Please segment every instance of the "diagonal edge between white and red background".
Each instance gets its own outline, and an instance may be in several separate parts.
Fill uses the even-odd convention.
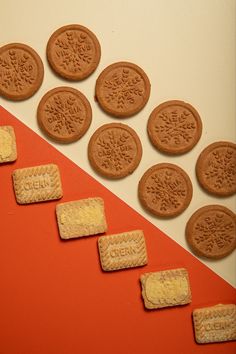
[[[38,102],[45,92],[56,86],[67,85],[79,89],[88,97],[93,109],[93,121],[86,135],[78,142],[68,145],[51,144],[159,228],[187,250],[184,232],[186,222],[193,212],[201,206],[209,204],[221,204],[235,210],[235,197],[219,198],[206,194],[198,185],[195,174],[195,162],[201,150],[211,142],[219,140],[235,141],[236,132],[235,119],[236,112],[235,97],[236,91],[235,68],[235,42],[234,38],[235,28],[235,2],[230,0],[226,2],[214,1],[183,1],[151,1],[144,7],[143,2],[131,1],[127,3],[114,1],[84,2],[69,0],[68,5],[64,10],[58,7],[55,15],[55,2],[42,1],[38,4],[30,4],[25,0],[18,4],[11,0],[3,2],[0,20],[1,43],[16,42],[23,42],[32,46],[41,55],[45,68],[44,82],[39,91],[29,100],[22,102],[11,102],[1,98],[1,104],[35,132],[48,141],[38,128],[36,120],[36,113]],[[134,128],[141,138],[143,146],[143,158],[137,170],[130,176],[119,181],[106,180],[95,173],[90,167],[87,157],[87,144],[92,134],[100,125],[111,122],[117,122],[117,119],[108,116],[101,111],[94,100],[94,88],[96,79],[102,69],[111,63],[120,60],[129,60],[141,66],[149,76],[152,87],[149,102],[139,114],[122,122]],[[102,57],[99,66],[93,75],[83,82],[73,83],[61,79],[53,74],[48,65],[45,54],[46,43],[50,35],[56,28],[69,23],[81,23],[95,32],[100,41],[102,49]],[[203,122],[203,134],[197,146],[190,153],[177,157],[165,156],[153,148],[146,134],[146,125],[149,114],[156,105],[168,99],[182,99],[192,104],[199,112]],[[147,214],[140,205],[137,196],[138,181],[147,168],[158,162],[173,162],[183,167],[192,179],[194,190],[192,202],[186,211],[179,216],[170,220],[162,220]],[[235,253],[219,261],[200,260],[232,285],[236,286],[236,260]],[[42,27],[41,18],[45,19]]]

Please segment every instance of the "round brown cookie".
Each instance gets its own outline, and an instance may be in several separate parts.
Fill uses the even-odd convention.
[[[101,49],[97,37],[86,27],[76,24],[64,26],[56,30],[51,36],[47,45],[47,58],[52,69],[58,74],[64,78],[75,81],[84,79],[94,72],[99,63],[101,55]]]
[[[42,83],[44,74],[44,69],[42,61],[38,54],[32,48],[27,45],[19,43],[13,43],[0,47],[0,95],[8,99],[15,101],[23,100],[28,98],[34,95],[34,93],[38,90]]]
[[[196,255],[214,259],[222,258],[231,253],[236,248],[236,218],[234,213],[225,207],[218,205],[210,205],[198,209],[190,218],[186,226],[186,237],[189,245]]]
[[[149,137],[154,146],[163,152],[170,154],[176,154],[174,155],[185,153],[191,150],[197,143],[201,137],[202,129],[202,124],[201,119],[197,111],[189,104],[179,100],[172,100],[163,103],[156,107],[152,112],[149,118],[147,128]]]
[[[160,217],[173,217],[178,215],[184,211],[188,206],[192,198],[192,184],[190,179],[184,170],[176,165],[168,163],[160,163],[149,168],[142,177],[139,183],[138,190],[139,199],[145,209]]]
[[[233,195],[236,191],[236,144],[229,142],[215,142],[206,147],[201,153],[197,161],[196,168],[196,172],[198,180],[202,187],[207,191],[212,194],[219,196],[228,196]]]
[[[106,177],[115,179],[122,178],[133,172],[138,166],[142,156],[142,146],[139,138],[135,131],[127,125],[116,123],[109,123],[111,124],[106,124],[97,129],[90,139],[88,147],[88,154],[89,160],[94,169],[102,175]]]
[[[47,92],[42,98],[38,106],[37,113],[37,117],[39,125],[48,136],[54,140],[63,143],[69,143],[77,140],[83,136],[88,129],[90,125],[92,117],[92,112],[90,104],[86,97],[79,91],[73,88],[67,87],[57,87]]]
[[[133,63],[125,62],[117,62],[104,69],[97,79],[95,90],[96,98],[103,110],[112,115],[119,118],[132,116],[140,111],[144,107],[148,100],[150,95],[150,83],[148,77],[142,69]]]

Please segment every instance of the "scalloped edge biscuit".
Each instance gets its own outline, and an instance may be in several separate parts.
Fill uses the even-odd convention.
[[[200,344],[209,343],[222,342],[227,341],[236,340],[236,304],[218,304],[213,306],[196,309],[193,312],[193,322],[196,342]]]
[[[132,231],[126,232],[111,235],[107,236],[103,236],[98,239],[98,246],[100,258],[101,266],[104,271],[111,271],[134,267],[143,266],[147,264],[147,256],[146,245],[144,235],[142,230],[136,230]]]
[[[148,309],[156,309],[160,308],[187,304],[191,302],[191,292],[189,282],[188,271],[184,268],[176,268],[178,269],[173,269],[147,273],[141,275],[140,280],[142,287],[142,295],[144,302],[145,307]]]
[[[59,199],[63,196],[60,174],[58,166],[54,164],[45,164],[47,165],[42,165],[14,170],[12,174],[13,182],[14,189],[16,198],[18,204],[26,204],[52,200]]]
[[[17,158],[17,154],[16,139],[14,129],[12,126],[0,126],[0,163],[12,162],[16,160]]]
[[[104,203],[103,198],[97,197],[95,198],[89,198],[58,204],[56,208],[57,221],[59,230],[60,237],[63,239],[68,239],[99,234],[105,232],[107,229],[107,225],[105,215],[104,207]]]

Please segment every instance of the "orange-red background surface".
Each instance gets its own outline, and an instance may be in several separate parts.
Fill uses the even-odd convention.
[[[0,166],[0,216],[1,220],[0,245],[0,354],[152,354],[156,353],[167,354],[232,354],[236,352],[236,342],[201,345],[195,343],[192,324],[191,313],[194,308],[222,303],[235,303],[235,290],[186,251],[52,147],[2,108],[0,108],[0,125],[14,125],[17,140],[18,158],[16,162]],[[108,228],[107,235],[135,229],[142,229],[145,235],[149,261],[146,267],[107,273],[102,272],[99,261],[97,246],[97,236],[68,241],[61,241],[58,232],[55,214],[55,207],[58,201],[21,206],[16,204],[11,177],[12,171],[17,168],[33,166],[52,162],[58,164],[61,174],[64,195],[61,202],[100,195],[104,199]],[[186,267],[189,273],[193,301],[190,305],[153,311],[146,311],[143,306],[139,277],[142,273],[177,267]]]

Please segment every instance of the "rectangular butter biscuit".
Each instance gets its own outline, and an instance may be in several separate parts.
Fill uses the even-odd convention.
[[[16,138],[15,137],[14,128],[11,126],[0,126],[0,163],[12,162],[16,160],[17,158]]]
[[[126,232],[107,236],[103,236],[98,239],[98,245],[102,269],[105,271],[112,271],[127,268],[142,266],[147,264],[147,258],[146,245],[144,235],[142,230],[133,230],[135,231]]]
[[[227,341],[236,340],[236,304],[219,304],[214,306],[197,309],[193,310],[193,321],[194,325],[195,337],[197,343],[205,343],[222,342]]]
[[[58,204],[56,207],[56,211],[58,226],[61,239],[67,239],[86,236],[93,235],[105,232],[107,229],[107,225],[105,215],[104,207],[104,203],[102,198],[97,197],[95,198],[90,198]]]
[[[45,201],[59,199],[63,196],[62,190],[60,174],[58,166],[54,164],[49,164],[45,165],[42,165],[31,167],[14,170],[12,175],[15,194],[17,203],[22,204],[26,204]]]
[[[165,270],[156,272],[152,272],[141,275],[140,279],[142,287],[142,295],[144,302],[145,307],[148,309],[156,309],[160,308],[187,304],[191,302],[191,292],[189,283],[189,279],[187,270],[183,268],[176,268],[178,269]]]

